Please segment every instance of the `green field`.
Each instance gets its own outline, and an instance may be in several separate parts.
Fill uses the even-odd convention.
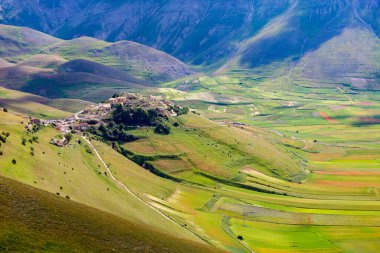
[[[110,251],[117,252],[190,252],[217,252],[212,248],[189,241],[179,239],[151,228],[108,214],[87,206],[37,189],[0,176],[0,202],[1,206],[0,235],[0,251],[5,252],[106,252]]]

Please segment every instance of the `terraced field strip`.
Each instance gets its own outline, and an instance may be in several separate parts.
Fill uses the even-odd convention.
[[[289,182],[272,177],[268,176],[264,174],[251,169],[245,169],[240,171],[248,175],[248,182],[252,182],[267,188],[268,189],[273,189],[273,191],[278,191],[282,193],[286,193],[288,195],[297,197],[310,198],[321,199],[319,198],[338,199],[345,199],[350,198],[357,200],[373,199],[373,196],[365,192],[354,189],[349,188],[329,187],[322,188],[318,186],[313,184],[303,183],[295,183]]]

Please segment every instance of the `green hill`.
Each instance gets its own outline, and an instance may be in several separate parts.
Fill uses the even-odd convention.
[[[115,252],[219,252],[209,247],[189,241],[179,239],[143,225],[128,221],[73,201],[37,189],[0,176],[0,250],[7,252],[104,252],[110,251]]]

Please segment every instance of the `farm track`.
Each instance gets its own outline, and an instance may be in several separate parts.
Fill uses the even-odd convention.
[[[82,136],[82,137],[90,146],[94,151],[96,155],[103,165],[109,174],[112,180],[113,180],[123,189],[130,194],[139,201],[146,205],[147,206],[167,220],[182,228],[183,228],[181,225],[161,211],[140,197],[131,190],[122,182],[117,179],[113,174],[109,168],[109,167],[100,155],[99,153],[93,144],[86,137]],[[213,244],[206,240],[201,236],[197,234],[189,229],[185,228],[187,230],[202,241],[209,245],[214,246]]]

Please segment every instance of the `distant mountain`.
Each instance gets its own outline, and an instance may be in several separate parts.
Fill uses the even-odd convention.
[[[5,87],[30,92],[35,94],[52,98],[65,97],[83,98],[95,101],[101,100],[110,96],[119,89],[126,89],[133,88],[140,89],[144,86],[150,86],[160,81],[169,81],[194,73],[189,67],[177,59],[161,51],[129,41],[122,41],[115,43],[110,43],[87,37],[83,37],[72,40],[62,40],[28,28],[0,25],[0,84]],[[88,95],[92,92],[97,95]]]
[[[368,83],[376,79],[380,72],[379,64],[380,4],[378,0],[282,0],[213,0],[205,1],[197,0],[191,1],[169,0],[120,0],[116,1],[100,0],[62,0],[46,1],[27,0],[23,1],[7,0],[0,0],[2,23],[28,26],[61,38],[68,39],[86,36],[102,39],[110,42],[128,39],[162,50],[188,63],[198,65],[209,65],[216,69],[223,66],[222,71],[232,69],[264,69],[272,76],[274,68],[284,74],[290,72],[300,78],[315,78],[343,82],[355,86],[351,80],[366,78]],[[182,73],[183,67],[169,72]],[[120,51],[115,49],[110,53],[117,56]],[[174,78],[179,76],[175,74],[169,75]],[[112,49],[115,45],[104,48]],[[165,67],[166,72],[172,68]],[[361,53],[363,46],[365,50]]]
[[[66,39],[70,39],[83,36],[88,36],[110,41],[117,41],[127,39],[157,48],[178,57],[183,60],[197,64],[206,63],[211,63],[236,51],[240,42],[254,34],[271,20],[285,11],[291,5],[291,0],[285,0],[281,1],[271,0],[260,1],[256,0],[212,0],[208,1],[200,0],[187,1],[171,0],[120,0],[116,1],[102,0],[64,0],[44,1],[28,0],[24,1],[8,0],[0,0],[0,4],[2,11],[2,23],[26,26]]]
[[[283,14],[274,20],[257,34],[246,41],[222,69],[264,69],[268,72],[273,69],[280,70],[280,74],[289,74],[295,78],[310,79],[323,82],[333,81],[349,85],[357,89],[372,89],[380,85],[375,79],[380,71],[380,42],[379,38],[380,20],[380,5],[378,1],[321,0],[313,0],[309,1],[297,1]]]

